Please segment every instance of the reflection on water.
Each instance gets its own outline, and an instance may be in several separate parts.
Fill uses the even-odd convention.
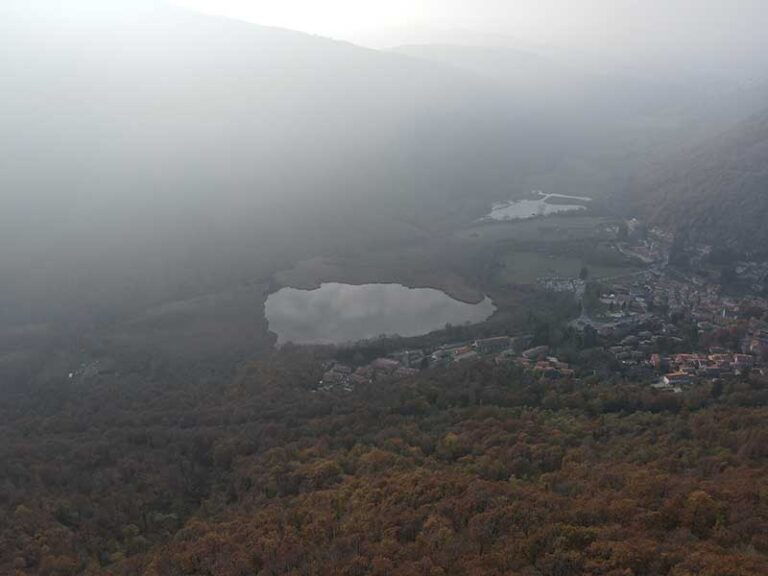
[[[464,303],[453,299],[441,291],[432,289],[412,289],[396,284],[374,284],[358,286],[330,283],[311,291],[284,288],[268,297],[265,312],[271,331],[277,334],[279,343],[291,342],[304,344],[345,343],[376,337],[382,334],[408,336],[422,335],[444,327],[447,322],[456,325],[485,321],[496,310],[489,298],[476,305]]]
[[[521,220],[567,212],[587,210],[586,206],[582,204],[565,204],[563,200],[574,200],[582,202],[592,202],[589,197],[570,196],[555,194],[548,194],[538,191],[536,199],[524,199],[494,205],[491,213],[486,216],[486,220],[500,221]]]

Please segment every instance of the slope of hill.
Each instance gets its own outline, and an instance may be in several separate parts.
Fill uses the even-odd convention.
[[[731,249],[747,255],[762,257],[768,255],[768,142],[768,110],[684,156],[676,158],[657,176],[636,189],[635,203],[655,223],[677,231],[690,240]]]
[[[538,379],[513,367],[482,363],[426,373],[407,381],[374,383],[348,394],[311,391],[320,376],[313,358],[284,350],[277,358],[253,365],[229,386],[195,386],[175,380],[118,382],[112,375],[23,394],[11,405],[0,402],[0,573],[21,576],[243,576],[247,575],[498,576],[664,575],[753,576],[768,574],[767,381],[731,382],[719,390],[707,384],[678,395],[655,394],[645,386],[611,382]]]
[[[21,324],[29,322],[101,323],[176,301],[229,290],[247,281],[260,280],[295,261],[354,245],[363,250],[368,243],[409,241],[413,220],[454,213],[462,197],[480,203],[484,194],[495,194],[511,178],[519,131],[511,130],[493,92],[455,72],[401,56],[386,54],[316,37],[197,14],[146,0],[137,11],[104,10],[95,22],[78,16],[91,14],[94,2],[69,2],[61,13],[27,10],[40,0],[26,3],[0,19],[0,185],[4,205],[0,215],[0,322]]]
[[[712,96],[726,92],[723,86],[707,77],[665,78],[631,69],[611,67],[604,60],[593,58],[572,58],[570,53],[552,51],[545,55],[506,48],[484,48],[450,45],[414,45],[397,48],[396,52],[473,74],[476,78],[491,82],[506,98],[509,114],[533,124],[530,133],[537,134],[529,145],[542,151],[524,175],[530,187],[589,195],[611,196],[630,179],[640,175],[645,164],[708,135],[717,133],[743,115],[738,115],[732,93],[726,98]],[[721,116],[732,119],[723,123]],[[749,100],[739,100],[749,106]]]

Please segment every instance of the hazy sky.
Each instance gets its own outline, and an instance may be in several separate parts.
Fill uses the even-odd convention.
[[[452,222],[457,212],[451,201],[492,202],[504,194],[552,185],[579,194],[609,193],[655,159],[657,141],[672,149],[695,133],[718,130],[750,96],[727,98],[745,75],[734,73],[724,81],[698,71],[717,62],[718,71],[736,69],[734,56],[765,41],[765,0],[0,0],[0,279],[0,316],[31,319],[15,299],[65,311],[69,297],[85,310],[93,297],[115,303],[127,289],[150,301],[183,289],[207,290],[257,269],[262,239],[277,243],[263,259],[281,261],[291,255],[310,256],[362,238],[372,246],[379,221],[437,210],[436,222]],[[497,53],[468,50],[470,73],[394,56],[167,9],[171,1],[212,13],[378,47],[433,42],[555,48],[544,57],[497,58]],[[682,76],[669,47],[685,50],[694,73]],[[756,58],[740,58],[764,76],[767,67]],[[148,278],[141,288],[131,288],[137,276]],[[379,234],[390,242],[391,229],[388,223]],[[364,204],[366,217],[350,217]]]
[[[634,42],[645,42],[651,47],[657,44],[693,45],[752,44],[761,42],[768,19],[768,3],[763,0],[368,0],[176,0],[176,2],[214,13],[225,14],[265,24],[289,28],[379,47],[407,42],[461,41],[480,34],[512,37],[526,41],[551,42],[559,39],[588,36],[602,40],[607,37],[617,37]]]
[[[99,18],[116,10],[131,13],[154,3],[169,2],[194,8],[201,11],[348,41],[375,48],[386,48],[404,44],[441,43],[522,47],[550,47],[591,53],[600,57],[628,61],[664,62],[677,56],[709,63],[714,67],[738,66],[741,62],[763,58],[768,51],[768,0],[189,0],[0,0],[0,16],[11,5],[27,12],[66,14],[72,18]]]

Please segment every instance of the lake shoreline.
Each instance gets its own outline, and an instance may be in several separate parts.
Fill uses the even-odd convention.
[[[428,289],[441,291],[455,300],[464,304],[475,305],[482,303],[487,296],[477,289],[468,285],[464,279],[450,273],[442,273],[438,274],[419,271],[403,274],[399,271],[391,274],[384,270],[367,267],[356,267],[354,262],[337,262],[323,256],[300,262],[291,269],[278,272],[273,277],[277,289],[288,288],[310,291],[319,289],[323,284],[336,283],[358,286],[373,284],[398,284],[411,289]]]
[[[398,283],[373,283],[357,285],[332,282],[322,284],[316,289],[285,287],[271,294],[265,303],[265,315],[271,332],[278,335],[278,345],[290,342],[303,345],[328,345],[367,340],[384,335],[397,335],[405,338],[422,336],[442,329],[447,325],[481,324],[491,318],[499,310],[492,299],[486,295],[478,304],[471,304],[457,300],[441,290],[432,288],[411,288]]]

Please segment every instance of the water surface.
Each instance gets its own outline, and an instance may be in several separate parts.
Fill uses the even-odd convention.
[[[312,291],[284,288],[268,297],[265,310],[270,330],[278,335],[278,344],[293,342],[299,344],[340,344],[387,335],[413,336],[422,335],[444,327],[448,323],[457,325],[482,322],[492,315],[496,308],[489,298],[478,304],[468,304],[454,299],[439,290],[431,289],[413,289],[397,284],[371,284],[358,286],[334,283],[327,283]]]
[[[486,219],[497,221],[521,220],[561,213],[586,210],[588,208],[583,204],[568,204],[563,201],[572,200],[583,202],[590,202],[591,198],[556,194],[546,194],[539,191],[535,199],[526,199],[507,202],[494,205],[490,214],[486,215]]]

